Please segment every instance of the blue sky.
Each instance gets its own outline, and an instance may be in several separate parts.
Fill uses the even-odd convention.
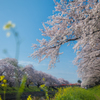
[[[29,55],[33,53],[32,44],[37,43],[36,39],[42,39],[43,37],[42,35],[41,37],[41,32],[39,29],[43,29],[42,22],[46,22],[48,19],[49,21],[48,16],[51,16],[53,13],[54,8],[55,4],[54,4],[53,0],[1,0],[0,3],[0,59],[5,59],[3,58],[9,57],[3,53],[3,49],[7,49],[8,52],[11,57],[14,58],[15,56],[15,47],[16,43],[12,32],[10,37],[6,37],[6,34],[8,31],[3,30],[3,26],[9,21],[12,21],[12,23],[16,24],[15,30],[18,32],[21,38],[22,42],[20,46],[19,64],[21,64],[24,66],[28,64],[33,64],[34,68],[37,70],[42,71],[46,73],[48,73],[58,78],[63,78],[67,80],[72,83],[76,83],[79,78],[78,79],[77,72],[77,66],[74,66],[72,62],[76,56],[76,54],[75,52],[74,54],[73,45],[67,46],[67,44],[62,45],[60,51],[65,53],[61,54],[63,55],[60,55],[60,62],[58,63],[56,63],[56,67],[49,70],[48,69],[49,59],[47,59],[38,64],[38,60],[33,60],[33,59],[28,57]]]

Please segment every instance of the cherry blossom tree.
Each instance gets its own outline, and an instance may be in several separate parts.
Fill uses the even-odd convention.
[[[13,65],[13,66],[18,67],[18,63],[17,59],[13,58],[6,58],[1,60],[4,62],[6,62]]]
[[[16,69],[20,69],[18,67],[18,63],[17,59],[13,58],[4,58],[6,59],[2,59],[1,62],[4,62],[8,64],[9,65],[10,64],[14,67],[16,67],[14,71],[16,72],[16,76],[14,77],[17,77],[16,80],[16,87],[18,83],[18,82],[18,74]]]
[[[58,78],[58,80],[60,83],[61,84],[69,84],[69,82],[68,81],[63,79],[64,78]]]
[[[0,66],[0,76],[2,76],[6,69],[1,67]],[[1,63],[0,65],[1,66]]]
[[[41,71],[36,71],[38,70],[33,69],[32,65],[30,65],[32,66],[28,65],[21,70],[24,71],[25,74],[26,72],[28,79],[27,77],[27,82],[26,83],[28,88],[29,86],[29,85],[32,81],[36,86],[37,84],[38,89],[40,85],[45,84],[47,86],[53,85],[56,84],[60,84],[60,83],[57,78],[56,78],[49,74],[45,73]],[[44,77],[44,81],[43,79]]]
[[[25,66],[25,67],[20,69],[17,67],[15,67],[13,63],[10,63],[13,59],[10,60],[10,58],[8,59],[9,58],[0,60],[0,70],[1,68],[0,73],[0,75],[4,75],[6,80],[7,80],[7,84],[8,83],[10,87],[15,86],[16,86],[16,75],[15,71],[17,71],[18,74],[17,75],[18,86],[20,86],[21,81],[24,74],[28,75],[27,76],[26,86],[29,87],[30,83],[32,82],[38,86],[38,87],[43,84],[46,84],[46,86],[48,82],[48,85],[51,85],[59,83],[58,79],[54,77],[51,75],[45,73],[41,71],[38,71],[34,69],[33,65],[30,64]],[[43,81],[43,79],[44,77],[45,81]]]
[[[80,62],[77,63],[79,76],[82,78],[82,87],[84,87],[86,85],[92,85],[92,86],[100,84],[100,52],[99,54],[100,49],[99,51],[100,45],[99,47],[100,43],[98,41],[97,46],[95,43],[95,47],[91,46],[86,47],[88,46],[84,47],[88,49],[84,49],[80,51],[82,52],[79,53],[77,58],[75,59],[78,60],[80,58],[81,59]],[[99,38],[98,36],[97,38]]]
[[[48,86],[56,84],[60,84],[60,83],[57,78],[49,74],[45,73],[41,71],[34,71],[37,73],[35,73],[37,77],[36,82],[38,83],[36,83],[38,87],[43,84],[46,84],[44,85]],[[43,79],[44,79],[44,80],[43,81]]]
[[[35,75],[37,76],[36,79],[36,83],[35,83],[39,89],[39,86],[45,83],[43,80],[44,76],[45,78],[45,73],[44,72],[35,70]]]
[[[53,86],[56,84],[56,85],[60,85],[60,84],[59,80],[55,77],[49,74],[46,74],[45,77],[45,86],[48,86],[50,90],[50,88],[52,88],[56,90],[59,90]]]
[[[17,80],[18,82],[17,83],[18,83],[18,86],[20,86],[21,79],[23,75],[23,72],[18,68],[18,63],[17,60],[13,58],[5,58],[5,59],[0,60],[0,68],[1,70],[0,70],[0,75],[4,75],[5,76],[5,78],[7,81],[9,85],[9,86],[13,87],[12,86],[15,86],[16,85],[16,72],[17,72]],[[16,72],[15,72],[16,71]]]
[[[27,79],[26,84],[28,88],[31,82],[36,83],[39,78],[38,77],[34,69],[32,64],[28,64],[30,65],[26,65],[24,68],[23,67],[21,71],[23,71],[23,73],[27,75]]]
[[[60,2],[56,2],[56,0],[54,0],[56,7],[55,5],[55,10],[54,14],[50,17],[49,18],[50,20],[43,24],[44,29],[40,29],[42,33],[42,37],[43,36],[51,38],[48,40],[43,38],[42,40],[37,39],[37,40],[40,44],[41,45],[33,44],[32,46],[34,50],[33,54],[29,55],[34,59],[38,59],[39,61],[40,62],[46,58],[50,57],[51,59],[48,68],[55,67],[55,64],[58,60],[59,62],[59,55],[63,53],[58,52],[61,50],[59,50],[62,45],[66,43],[71,44],[69,43],[74,43],[74,41],[77,41],[73,48],[77,52],[77,56],[75,60],[74,59],[74,64],[78,66],[78,76],[82,79],[82,83],[84,83],[88,84],[92,81],[93,84],[98,84],[98,81],[100,84],[100,63],[99,65],[100,59],[100,5],[99,0],[69,0],[69,2],[68,2],[65,0],[61,0]]]
[[[46,83],[46,86],[55,85],[56,84],[60,84],[59,80],[55,77],[49,74],[47,74],[45,73],[44,79],[45,77],[45,82],[49,82],[47,83],[49,84]]]
[[[4,60],[0,60],[0,63],[1,75],[4,75],[6,80],[8,81],[6,82],[10,85],[8,86],[13,86],[10,84],[14,83],[12,82],[14,75],[14,68],[16,68],[12,65],[8,63],[3,61]]]
[[[3,75],[5,72],[7,66],[6,66],[4,62],[1,63],[1,59],[0,61],[0,76],[4,76]],[[1,80],[0,82],[1,84]]]

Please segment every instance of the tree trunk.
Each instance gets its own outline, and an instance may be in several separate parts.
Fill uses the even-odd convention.
[[[10,87],[14,86],[13,85],[10,81],[9,86]]]
[[[40,84],[38,84],[37,86],[39,89]]]
[[[29,84],[27,84],[27,88],[29,88]]]

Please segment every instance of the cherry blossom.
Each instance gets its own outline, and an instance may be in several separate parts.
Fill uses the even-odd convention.
[[[39,45],[35,44],[32,46],[34,50],[33,54],[29,55],[34,59],[38,59],[39,61],[40,62],[45,59],[49,57],[50,57],[51,60],[49,64],[48,69],[55,67],[55,64],[58,60],[59,62],[59,55],[63,53],[58,52],[61,50],[59,50],[62,45],[66,43],[72,44],[75,41],[77,41],[73,48],[77,52],[77,56],[75,60],[74,59],[74,64],[77,65],[78,69],[78,75],[82,80],[82,84],[84,83],[89,84],[89,82],[93,82],[94,85],[99,84],[100,80],[100,63],[99,65],[100,59],[100,4],[98,0],[72,0],[74,1],[70,0],[69,1],[68,3],[66,0],[62,0],[59,2],[58,2],[55,0],[54,0],[56,7],[55,5],[55,10],[53,15],[49,17],[49,20],[43,24],[44,29],[40,29],[42,33],[42,36],[51,38],[49,39],[44,39],[44,38],[41,40],[37,39],[37,40],[39,43]]]

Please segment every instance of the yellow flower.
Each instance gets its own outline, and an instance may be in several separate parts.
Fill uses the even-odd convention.
[[[2,81],[5,76],[0,76],[0,81]]]
[[[5,86],[5,84],[3,84],[0,86]]]
[[[43,81],[45,81],[45,78],[43,78]]]
[[[39,86],[42,88],[45,87],[45,84]]]
[[[40,88],[44,90],[45,92],[48,91],[47,86],[46,88],[45,84],[41,85],[40,84]]]
[[[7,86],[7,84],[3,84],[0,86],[5,87]]]
[[[28,100],[32,100],[31,95],[29,95],[27,99]]]
[[[0,96],[0,100],[2,100],[1,95]]]
[[[7,80],[5,79],[4,78],[3,83],[7,83]]]
[[[4,30],[12,28],[16,27],[14,26],[16,25],[11,23],[13,22],[9,21],[7,21],[9,22],[5,25],[3,27]]]

